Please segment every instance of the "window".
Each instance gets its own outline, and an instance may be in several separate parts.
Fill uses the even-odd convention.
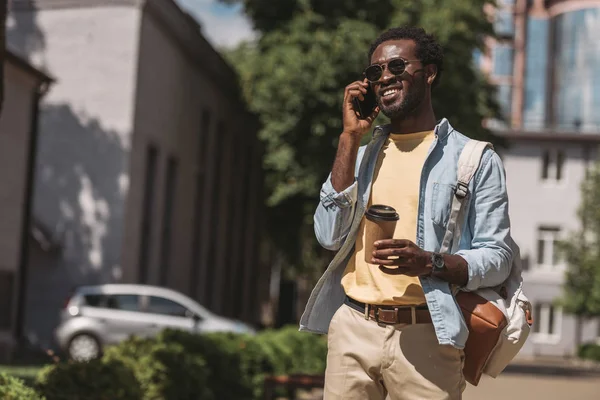
[[[495,12],[494,28],[495,32],[498,36],[505,37],[512,37],[514,34],[514,24],[512,12],[509,10],[504,9],[500,9]]]
[[[561,331],[562,321],[562,308],[549,304],[537,303],[534,307],[534,312],[533,317],[534,321],[533,330],[536,340],[537,341],[546,341],[555,342],[559,340]]]
[[[218,263],[218,236],[219,228],[222,222],[220,218],[226,206],[220,198],[221,192],[222,182],[226,182],[227,178],[225,174],[227,170],[224,166],[227,161],[226,152],[230,151],[230,147],[233,146],[233,136],[226,129],[225,121],[219,121],[218,125],[217,132],[221,139],[221,145],[219,150],[220,154],[216,158],[216,162],[221,161],[221,165],[217,167],[217,171],[216,176],[213,180],[213,186],[211,189],[212,196],[209,225],[211,238],[208,249],[208,258],[209,266],[206,276],[206,282],[204,282],[204,304],[210,308],[214,306],[213,297],[215,290],[215,281],[216,267]]]
[[[559,263],[559,253],[556,244],[559,240],[560,228],[545,227],[541,227],[538,232],[537,257],[537,262],[538,266],[553,267]]]
[[[200,252],[202,228],[202,224],[205,219],[203,209],[204,203],[205,181],[205,175],[207,147],[209,142],[208,138],[210,134],[210,113],[207,109],[202,112],[201,130],[198,140],[198,145],[196,159],[197,164],[196,181],[192,238],[190,276],[190,288],[189,293],[195,300],[198,296],[200,270]]]
[[[524,96],[523,123],[524,127],[530,129],[540,129],[545,127],[547,116],[547,93],[548,81],[549,33],[549,20],[530,17],[527,22],[527,33],[525,69]]]
[[[112,309],[127,311],[140,311],[139,304],[139,295],[118,294],[120,295],[111,295],[107,296],[106,301],[106,307]]]
[[[149,299],[147,307],[147,312],[157,314],[172,316],[185,317],[189,315],[187,308],[176,302],[162,297],[153,296],[149,296]]]
[[[478,68],[479,68],[481,64],[482,54],[481,50],[477,49],[475,49],[472,54],[472,58],[474,65]]]
[[[175,198],[176,188],[177,166],[178,168],[177,160],[173,157],[169,157],[167,163],[166,180],[164,188],[164,197],[162,221],[161,250],[160,263],[160,270],[159,281],[161,285],[166,285],[167,281],[171,255],[172,223],[173,209]]]
[[[565,156],[563,151],[558,149],[554,150],[547,150],[543,152],[542,157],[542,167],[541,176],[542,180],[547,181],[559,181],[563,180],[564,176],[564,170]]]
[[[13,312],[12,308],[13,302],[13,296],[14,274],[8,271],[0,271],[0,329],[9,329],[12,325],[12,318]]]
[[[139,281],[142,283],[148,283],[148,276],[150,257],[150,248],[152,225],[152,217],[154,206],[154,191],[158,154],[157,148],[150,144],[147,149],[146,156],[144,191],[144,195],[142,207],[142,221],[140,233],[141,239],[138,260]]]
[[[588,8],[561,14],[553,19],[553,54],[552,61],[554,65],[553,84],[554,89],[552,110],[554,123],[557,128],[569,131],[577,131],[598,132],[600,128],[600,75],[600,41],[597,37],[600,33],[600,8]]]
[[[89,294],[84,296],[84,305],[91,307],[106,307],[106,302],[107,296],[98,294],[96,295]]]
[[[511,113],[512,99],[512,85],[503,84],[497,86],[496,98],[500,107],[501,112],[502,116],[505,120],[510,120]]]
[[[501,77],[505,77],[512,76],[513,68],[513,53],[514,51],[512,45],[499,43],[494,47],[493,52],[493,72],[495,76]]]

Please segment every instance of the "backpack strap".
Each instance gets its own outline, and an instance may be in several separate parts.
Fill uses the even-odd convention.
[[[461,153],[458,161],[457,174],[457,182],[446,232],[444,237],[440,251],[442,253],[455,252],[458,248],[462,231],[462,227],[464,220],[464,210],[463,206],[470,196],[469,189],[469,185],[475,174],[480,164],[483,153],[487,147],[494,148],[490,143],[470,139],[465,146]]]

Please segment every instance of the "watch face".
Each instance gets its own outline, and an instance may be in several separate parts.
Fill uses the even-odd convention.
[[[442,255],[440,254],[434,254],[432,258],[433,258],[432,262],[434,267],[438,269],[440,269],[444,268],[444,260]]]

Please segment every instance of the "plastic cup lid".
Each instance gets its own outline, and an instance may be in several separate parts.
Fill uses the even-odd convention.
[[[366,212],[366,217],[369,219],[374,220],[395,221],[399,220],[399,216],[394,208],[389,206],[383,205],[372,205]]]

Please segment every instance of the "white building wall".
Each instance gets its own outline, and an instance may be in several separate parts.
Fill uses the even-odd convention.
[[[133,119],[137,47],[139,38],[140,10],[132,6],[46,8],[40,1],[38,10],[16,8],[9,17],[7,34],[9,46],[38,66],[42,66],[57,79],[52,92],[44,99],[40,119],[33,216],[50,230],[62,244],[61,253],[32,258],[29,267],[27,332],[43,344],[49,344],[61,305],[74,285],[119,279],[120,273],[120,257],[122,241],[124,205],[128,187],[129,152]]]
[[[510,206],[510,213],[513,237],[519,246],[527,269],[523,275],[526,293],[534,305],[541,304],[546,307],[552,304],[563,295],[562,288],[566,266],[563,261],[552,267],[538,265],[538,249],[539,229],[545,227],[560,229],[558,239],[566,239],[581,227],[577,214],[581,199],[580,185],[585,177],[586,168],[591,167],[594,161],[598,159],[598,146],[595,142],[577,140],[565,141],[515,139],[509,142],[510,148],[499,150],[505,166]],[[543,355],[567,356],[574,354],[576,343],[575,317],[555,311],[552,323],[554,331],[551,335],[532,334],[521,353],[520,356]],[[546,150],[555,154],[559,149],[565,155],[561,180],[542,179],[543,155]],[[583,342],[595,340],[598,335],[597,321],[587,321],[583,326]],[[544,310],[541,315],[534,315],[545,327],[550,323],[548,316]],[[552,163],[549,172],[553,176]]]

